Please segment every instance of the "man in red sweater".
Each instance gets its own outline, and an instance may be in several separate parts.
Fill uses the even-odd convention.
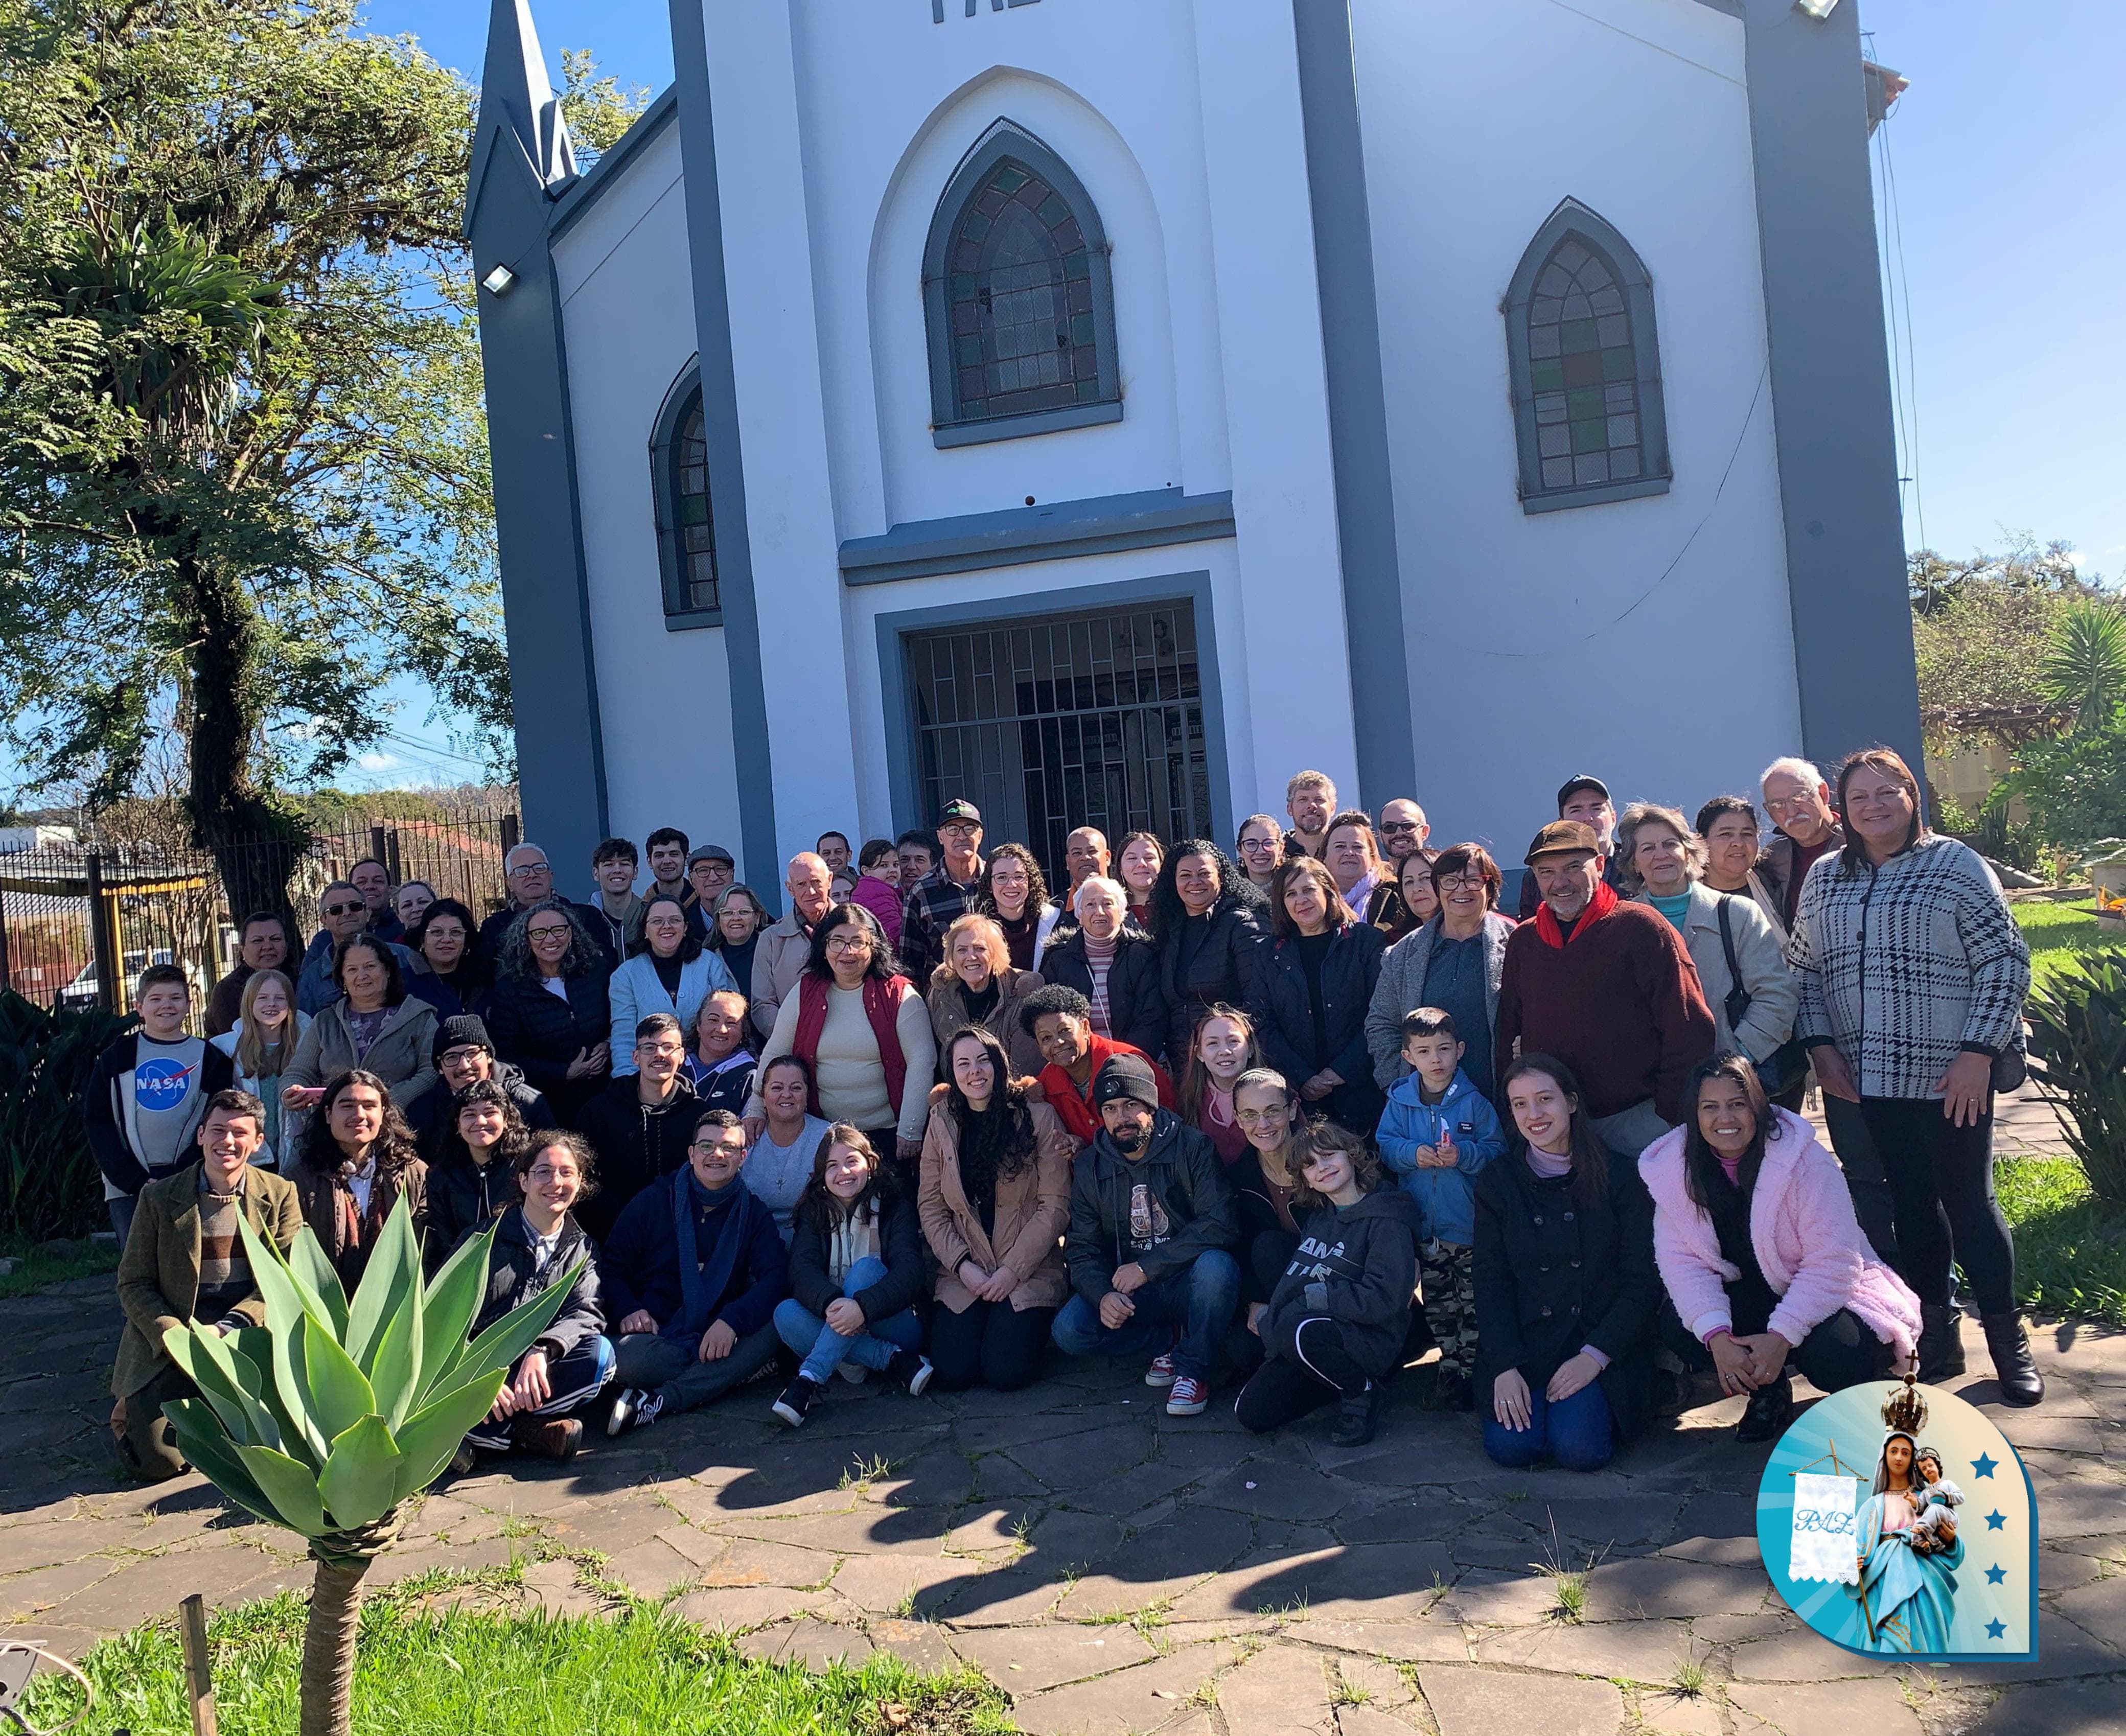
[[[1092,1028],[1090,1004],[1081,993],[1065,984],[1050,984],[1029,994],[1018,1010],[1023,1028],[1035,1040],[1046,1063],[1037,1079],[1046,1101],[1070,1134],[1082,1145],[1090,1144],[1102,1129],[1099,1112],[1090,1102],[1090,1090],[1102,1065],[1111,1055],[1136,1056],[1150,1066],[1160,1107],[1174,1108],[1171,1082],[1166,1072],[1134,1045],[1098,1035]]]
[[[1494,1050],[1500,1074],[1518,1053],[1556,1055],[1576,1073],[1589,1111],[1608,1146],[1631,1158],[1685,1117],[1684,1088],[1689,1070],[1712,1054],[1716,1028],[1692,960],[1673,926],[1649,905],[1623,902],[1604,880],[1598,836],[1585,824],[1561,819],[1538,832],[1524,859],[1543,897],[1535,919],[1518,927],[1507,941],[1497,1008]]]

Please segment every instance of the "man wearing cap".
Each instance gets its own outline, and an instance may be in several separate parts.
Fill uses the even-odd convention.
[[[900,951],[903,969],[914,983],[926,985],[943,957],[943,937],[953,920],[975,906],[984,866],[979,851],[985,833],[980,809],[965,798],[956,798],[942,806],[935,830],[943,853],[935,868],[908,892]]]
[[[1178,1417],[1200,1414],[1210,1401],[1209,1374],[1239,1305],[1240,1271],[1230,1249],[1238,1234],[1237,1208],[1211,1139],[1160,1106],[1154,1068],[1141,1054],[1122,1052],[1103,1061],[1092,1088],[1102,1127],[1091,1145],[1074,1161],[1065,1256],[1072,1292],[1051,1328],[1055,1343],[1067,1354],[1127,1356],[1156,1349],[1145,1384],[1168,1389],[1167,1412]]]
[[[750,989],[751,1018],[758,1030],[772,1031],[781,1002],[795,992],[810,956],[813,929],[830,908],[830,872],[823,859],[815,852],[801,852],[791,858],[784,882],[791,905],[785,915],[760,932],[754,955]]]
[[[1614,850],[1616,812],[1606,785],[1591,774],[1580,774],[1568,780],[1558,790],[1557,804],[1559,819],[1580,823],[1594,831],[1604,865],[1604,880],[1621,895],[1626,890],[1623,880],[1623,867]],[[1533,918],[1543,897],[1532,874],[1522,875],[1518,919],[1524,923]]]
[[[470,1013],[439,1018],[431,1052],[440,1078],[440,1087],[423,1092],[404,1109],[423,1160],[433,1163],[454,1121],[456,1096],[473,1083],[493,1080],[510,1096],[528,1129],[550,1129],[559,1124],[545,1094],[529,1084],[517,1066],[499,1060],[482,1018]]]
[[[692,850],[686,857],[687,890],[681,901],[687,912],[689,928],[697,939],[708,940],[716,899],[735,881],[736,863],[731,851],[719,844],[706,843]]]
[[[1518,1053],[1552,1054],[1577,1075],[1589,1114],[1610,1149],[1631,1159],[1684,1118],[1686,1076],[1713,1051],[1715,1028],[1694,965],[1678,932],[1651,906],[1623,900],[1603,878],[1600,841],[1591,826],[1561,819],[1539,831],[1526,854],[1528,876],[1540,889],[1543,899],[1534,920],[1518,927],[1506,942],[1495,1030],[1495,1064],[1501,1075]]]

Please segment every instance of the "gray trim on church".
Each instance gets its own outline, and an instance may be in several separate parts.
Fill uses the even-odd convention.
[[[1773,404],[1804,753],[1826,765],[1866,744],[1886,743],[1919,767],[1921,745],[1885,330],[1868,155],[1868,117],[1857,7],[1845,4],[1818,21],[1784,0],[1746,0],[1746,64]]]

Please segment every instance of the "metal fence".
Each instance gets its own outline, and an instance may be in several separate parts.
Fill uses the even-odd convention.
[[[236,962],[239,926],[248,911],[232,909],[214,857],[188,845],[38,827],[0,838],[0,983],[40,1006],[127,1007],[139,973],[152,963],[180,962],[193,983],[196,1017],[203,1013],[208,990]],[[519,816],[513,809],[494,807],[341,824],[313,839],[290,884],[290,898],[301,926],[314,926],[318,894],[366,857],[383,861],[394,885],[418,879],[483,915],[505,899],[503,856],[519,839]]]

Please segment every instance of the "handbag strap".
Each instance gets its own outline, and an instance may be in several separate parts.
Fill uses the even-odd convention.
[[[1753,998],[1744,985],[1734,942],[1730,907],[1734,895],[1722,893],[1718,900],[1717,917],[1724,959],[1729,974],[1731,986],[1723,1002],[1731,1032],[1738,1031],[1740,1024],[1749,1011]]]

